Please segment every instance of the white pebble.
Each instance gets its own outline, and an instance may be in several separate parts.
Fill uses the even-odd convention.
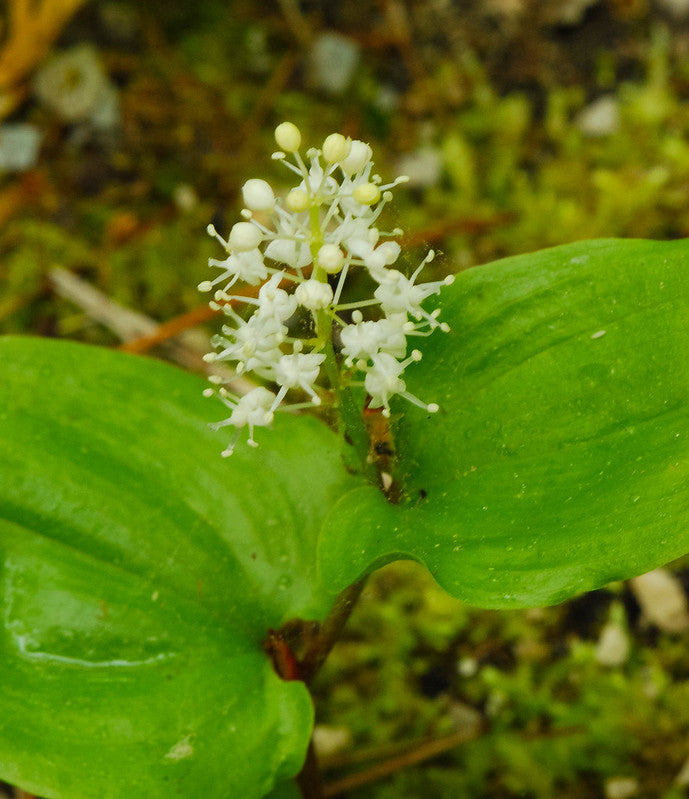
[[[600,138],[618,133],[620,126],[620,110],[618,100],[614,97],[607,95],[599,98],[584,108],[579,114],[576,120],[577,127],[584,135],[594,138]]]
[[[680,633],[689,629],[689,611],[687,605],[687,598],[681,583],[668,569],[657,569],[635,578],[630,581],[631,588],[641,607],[645,620],[666,632],[673,633]]]
[[[595,658],[598,663],[604,666],[613,668],[618,667],[624,664],[629,656],[630,646],[629,638],[626,632],[621,625],[610,622],[605,624],[601,631],[595,650]]]
[[[606,799],[631,799],[638,794],[639,786],[638,782],[635,778],[629,777],[615,777],[608,779],[605,783],[605,795]]]

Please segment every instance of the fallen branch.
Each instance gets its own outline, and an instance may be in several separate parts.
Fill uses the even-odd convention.
[[[231,391],[242,396],[254,386],[247,379],[237,377],[229,370],[223,371],[216,362],[211,366],[204,361],[202,355],[211,349],[208,336],[199,329],[188,329],[177,331],[175,337],[162,339],[157,335],[160,325],[149,317],[113,301],[102,292],[69,271],[61,268],[54,268],[49,273],[50,280],[57,294],[81,308],[87,316],[113,332],[124,342],[149,338],[159,342],[160,347],[167,357],[186,368],[191,370],[217,374],[230,384]]]

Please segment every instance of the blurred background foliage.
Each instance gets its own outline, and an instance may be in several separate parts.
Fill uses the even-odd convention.
[[[63,337],[155,353],[200,369],[204,333],[191,327],[208,317],[195,289],[216,249],[203,231],[210,220],[225,232],[240,212],[240,185],[250,177],[266,177],[279,189],[286,177],[270,159],[273,126],[287,118],[300,126],[307,142],[316,146],[333,130],[370,141],[382,176],[410,175],[385,223],[403,228],[411,266],[421,245],[438,249],[437,269],[444,274],[508,255],[589,237],[679,238],[689,234],[689,2],[685,0],[385,0],[197,0],[193,3],[121,0],[5,0],[0,10],[0,332]],[[616,799],[684,796],[689,782],[689,615],[686,608],[687,562],[642,583],[619,584],[552,609],[498,613],[467,608],[439,591],[421,569],[408,563],[388,567],[376,575],[316,685],[317,742],[328,776],[327,794],[362,799],[568,797]]]

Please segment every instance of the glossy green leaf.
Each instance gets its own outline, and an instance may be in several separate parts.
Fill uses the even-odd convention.
[[[410,391],[441,406],[441,412],[431,417],[401,402],[393,407],[393,424],[404,496],[400,505],[390,506],[371,488],[358,488],[335,506],[319,550],[324,577],[336,585],[347,585],[362,572],[399,556],[422,560],[449,592],[472,603],[492,607],[540,605],[557,602],[574,593],[646,571],[689,550],[689,244],[606,240],[580,243],[508,259],[462,272],[453,286],[443,290],[442,313],[453,329],[448,335],[437,332],[424,343],[424,359],[405,373]]]
[[[0,777],[41,795],[68,799],[257,798],[300,770],[312,724],[312,704],[303,683],[280,681],[261,645],[267,631],[293,617],[323,618],[333,597],[318,586],[313,554],[325,510],[353,485],[339,463],[334,437],[324,426],[309,418],[280,418],[280,437],[267,433],[259,450],[238,447],[232,459],[221,459],[224,437],[208,429],[208,418],[222,417],[223,407],[201,397],[202,381],[155,361],[68,343],[29,339],[0,339],[0,684]]]

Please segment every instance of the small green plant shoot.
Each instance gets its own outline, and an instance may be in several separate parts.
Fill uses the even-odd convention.
[[[541,606],[647,571],[689,551],[689,247],[685,241],[601,240],[579,242],[442,276],[431,253],[415,264],[401,252],[398,230],[380,231],[381,213],[404,178],[385,183],[374,171],[370,146],[335,133],[302,155],[301,133],[291,122],[276,128],[276,154],[295,184],[283,197],[261,178],[243,185],[244,216],[224,236],[209,225],[223,258],[210,260],[211,276],[199,286],[223,320],[206,359],[215,370],[210,382],[149,359],[64,341],[14,337],[0,338],[0,778],[49,799],[250,799],[320,795],[309,743],[315,717],[308,686],[340,634],[368,574],[386,563],[407,558],[424,564],[447,593],[487,609]]]

